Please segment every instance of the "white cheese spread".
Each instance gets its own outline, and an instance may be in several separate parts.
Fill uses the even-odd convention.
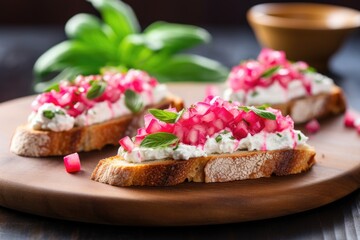
[[[130,152],[125,151],[121,146],[119,149],[118,155],[122,156],[126,161],[138,163],[146,161],[164,159],[187,160],[191,158],[207,156],[213,154],[232,153],[236,151],[247,150],[247,151],[258,150],[292,149],[296,146],[305,144],[308,139],[301,131],[295,130],[287,129],[281,132],[275,133],[260,132],[260,133],[254,135],[248,134],[248,136],[240,140],[240,141],[233,138],[231,133],[224,133],[215,134],[216,137],[208,137],[208,138],[203,148],[181,143],[175,148],[174,147],[156,148],[150,148],[136,147]]]
[[[31,128],[39,130],[66,131],[76,127],[86,126],[102,122],[128,114],[132,112],[126,107],[123,96],[119,100],[113,103],[106,101],[97,103],[91,108],[74,118],[66,113],[66,110],[51,103],[46,103],[39,108],[37,112],[32,112],[29,117],[28,121]],[[148,92],[144,92],[141,94],[144,104],[147,105],[159,103],[167,94],[166,85],[160,84],[154,88],[152,96],[149,96]],[[54,117],[46,117],[46,113],[44,116],[44,112],[52,112],[51,116],[54,115]]]
[[[265,103],[269,104],[273,104],[284,103],[290,100],[308,95],[305,88],[300,80],[293,80],[288,84],[288,88],[282,87],[279,82],[275,81],[274,83],[267,87],[257,86],[247,92],[243,90],[234,91],[233,89],[229,88],[225,90],[224,95],[224,100],[231,100],[238,101],[245,105],[261,105]],[[311,87],[311,95],[315,95],[321,93],[329,93],[334,85],[333,80],[321,74],[317,73],[307,73],[306,76],[310,81]]]

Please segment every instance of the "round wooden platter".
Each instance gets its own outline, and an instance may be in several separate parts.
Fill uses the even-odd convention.
[[[202,183],[185,183],[171,187],[133,187],[123,188],[110,186],[90,180],[90,175],[99,160],[115,154],[118,148],[108,147],[101,151],[95,151],[81,154],[82,171],[75,174],[68,174],[65,170],[62,157],[40,158],[29,158],[17,156],[8,151],[11,137],[16,127],[26,121],[29,110],[29,105],[33,97],[26,97],[0,104],[0,205],[21,211],[49,217],[76,221],[123,225],[156,225],[160,226],[218,224],[271,218],[299,212],[325,205],[342,197],[359,188],[360,184],[360,138],[354,129],[344,129],[342,122],[342,115],[322,122],[321,131],[311,137],[309,143],[317,148],[317,164],[308,172],[291,176],[266,178],[225,183],[206,184]]]

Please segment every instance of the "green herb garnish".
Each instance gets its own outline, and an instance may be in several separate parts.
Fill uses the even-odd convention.
[[[86,95],[87,98],[90,99],[94,99],[99,97],[103,94],[106,89],[107,84],[106,83],[105,81],[93,81],[89,84],[91,84],[91,86],[88,91]]]
[[[220,82],[226,79],[229,71],[224,65],[211,59],[188,53],[180,54],[180,52],[204,43],[208,43],[212,37],[205,29],[191,25],[157,22],[151,24],[142,32],[137,18],[131,7],[122,1],[118,0],[88,0],[100,14],[101,18],[87,13],[81,13],[74,16],[66,22],[65,31],[68,39],[54,46],[39,57],[34,66],[35,80],[35,91],[41,91],[63,79],[72,79],[78,75],[99,74],[104,67],[109,69],[128,69],[133,68],[147,71],[151,75],[156,77],[161,82],[176,81]],[[58,74],[53,78],[54,73]]]
[[[132,90],[129,89],[125,91],[125,104],[129,110],[133,112],[133,113],[137,113],[141,111],[142,110],[144,106],[143,101],[140,94],[137,93]]]
[[[298,134],[298,141],[301,141],[302,138],[300,134]]]
[[[43,116],[51,120],[52,119],[55,117],[55,113],[51,110],[47,110],[43,111]]]
[[[168,110],[152,109],[147,110],[156,118],[161,121],[168,123],[174,123],[178,121],[178,120],[181,116],[184,111],[184,109],[178,113],[174,112],[166,111]]]
[[[270,77],[278,71],[281,67],[282,66],[275,66],[271,68],[270,68],[264,72],[261,76],[263,78],[268,78]]]
[[[251,96],[254,97],[256,97],[259,93],[257,91],[253,91],[255,92],[252,92]]]
[[[61,110],[57,110],[56,109],[55,114],[64,115],[65,115],[65,112]]]
[[[273,113],[269,111],[265,110],[266,109],[262,106],[258,107],[258,108],[251,106],[252,107],[244,106],[238,107],[246,112],[251,111],[252,111],[257,115],[263,118],[274,120],[276,120],[276,115]]]
[[[222,137],[220,133],[215,139],[217,143],[221,141],[222,139]]]
[[[282,137],[282,135],[278,133],[276,134],[278,137]]]
[[[149,148],[164,148],[178,143],[179,142],[179,138],[175,135],[170,133],[162,132],[157,132],[159,133],[155,133],[147,135],[143,140],[140,145],[140,147]]]

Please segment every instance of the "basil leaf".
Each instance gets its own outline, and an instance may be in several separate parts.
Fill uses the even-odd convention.
[[[252,111],[257,115],[263,118],[269,119],[272,120],[276,120],[276,115],[273,113],[269,111],[266,111],[266,110],[253,107],[241,106],[242,107],[238,107],[241,109],[245,111],[245,112]]]
[[[156,109],[149,109],[148,111],[156,118],[161,121],[168,123],[175,123],[177,121],[179,114],[177,113],[164,110]]]
[[[305,71],[307,73],[315,73],[318,71],[313,67],[309,66]]]
[[[140,28],[137,18],[130,6],[121,1],[115,0],[89,0],[92,4],[100,13],[105,23],[110,26],[113,31],[117,37],[117,41],[118,43],[126,36],[130,34],[139,32]]]
[[[140,147],[149,148],[162,148],[170,146],[174,144],[178,143],[179,140],[177,136],[173,134],[164,132],[158,132],[160,133],[155,133],[147,135],[143,140],[140,145]]]
[[[52,119],[55,117],[55,113],[53,111],[49,110],[45,110],[44,112],[43,110],[43,116],[51,120]]]
[[[127,89],[125,92],[125,104],[129,110],[133,112],[133,113],[137,113],[141,111],[142,110],[144,106],[143,101],[140,95],[133,91],[134,90]]]
[[[137,68],[141,67],[144,63],[158,51],[160,46],[155,42],[151,42],[147,41],[143,34],[131,34],[123,39],[123,40],[119,46],[118,50],[118,54],[123,62],[129,66],[134,66]]]
[[[74,16],[68,20],[65,26],[65,31],[68,37],[74,39],[81,41],[90,45],[94,47],[98,47],[108,51],[114,54],[115,49],[114,45],[109,38],[105,33],[103,29],[101,20],[95,16],[88,14],[81,13]]]
[[[96,50],[80,42],[76,41],[65,41],[51,48],[46,52],[42,55],[39,58],[35,63],[34,67],[34,71],[35,75],[39,78],[44,77],[48,74],[52,72],[62,70],[69,67],[82,67],[91,68],[95,71],[104,65],[106,65],[107,59],[104,55],[102,50]]]
[[[264,104],[260,106],[255,107],[258,109],[263,110],[267,110],[265,109],[271,106],[268,104]]]
[[[261,76],[263,78],[268,78],[270,77],[278,71],[281,67],[282,66],[275,66],[265,71]]]
[[[50,86],[51,87],[46,88],[44,92],[49,92],[53,90],[55,90],[57,92],[61,91],[60,90],[60,88],[59,83],[56,83]]]
[[[228,73],[228,69],[223,66],[217,62],[201,56],[186,54],[178,54],[166,60],[164,60],[160,66],[154,66],[148,71],[153,75],[158,78],[159,81],[163,82],[167,82],[171,81],[175,82],[184,81],[212,82],[219,82],[224,81],[227,77]]]
[[[182,24],[178,24],[163,22],[156,22],[148,26],[144,31],[144,35],[149,42],[155,42],[161,45],[161,50],[165,50],[174,53],[197,45],[203,43],[209,42],[211,37],[209,33],[204,29],[199,27],[188,25]]]
[[[221,141],[222,139],[222,137],[220,133],[215,139],[215,140],[217,143]]]
[[[99,97],[103,94],[106,89],[107,83],[103,81],[93,81],[91,84],[91,86],[86,95],[87,98],[90,99],[94,99]]]

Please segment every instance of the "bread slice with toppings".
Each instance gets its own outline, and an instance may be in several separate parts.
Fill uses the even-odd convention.
[[[74,81],[62,81],[52,89],[37,96],[32,104],[32,111],[26,124],[17,128],[12,139],[10,150],[14,153],[20,155],[34,157],[64,155],[75,152],[100,149],[109,144],[118,145],[118,140],[125,135],[135,135],[136,131],[143,123],[143,115],[148,107],[162,109],[172,107],[178,110],[183,109],[183,103],[181,99],[170,94],[167,90],[165,85],[159,84],[155,78],[140,70],[131,69],[126,72],[107,72],[101,75],[78,76]]]
[[[134,138],[125,137],[119,141],[121,146],[117,155],[100,161],[91,175],[92,180],[116,186],[168,186],[186,182],[223,182],[256,178],[294,174],[309,170],[315,162],[315,150],[305,143],[309,139],[300,131],[294,129],[294,123],[289,116],[283,116],[280,111],[272,108],[264,107],[242,106],[235,102],[225,101],[218,97],[208,96],[205,101],[193,104],[188,108],[179,112],[153,109],[149,110],[150,114],[145,115],[145,126],[138,130],[138,134]]]
[[[290,114],[296,124],[304,123],[313,119],[317,119],[339,114],[345,111],[346,107],[346,100],[341,88],[335,85],[334,81],[328,77],[319,73],[302,61],[292,62],[287,59],[285,52],[264,48],[260,53],[257,59],[244,61],[233,68],[228,77],[227,83],[228,87],[224,92],[224,99],[238,101],[245,105],[258,105],[267,104],[277,109],[280,109],[284,115]]]
[[[330,92],[326,93],[322,93],[315,95],[309,96],[293,99],[285,103],[281,104],[273,104],[272,107],[280,110],[285,115],[290,115],[294,121],[294,122],[298,124],[307,122],[314,118],[317,119],[325,118],[333,115],[337,115],[345,112],[346,108],[346,101],[345,97],[341,88],[337,86],[333,86]]]
[[[168,159],[144,162],[145,163],[130,163],[118,156],[111,157],[100,161],[91,175],[91,179],[99,182],[121,187],[128,186],[170,186],[185,182],[203,182],[207,183],[218,182],[226,182],[240,180],[261,178],[262,177],[281,176],[300,173],[309,170],[315,162],[315,153],[314,149],[306,145],[293,149],[287,149],[267,151],[239,151],[229,154],[215,154],[205,157],[190,158],[189,160],[174,160]]]
[[[143,115],[149,107],[153,108],[167,109],[165,108],[173,107],[179,110],[183,108],[183,103],[181,99],[173,95],[169,95],[156,105],[149,106],[140,113],[135,115],[133,114],[129,114],[100,123],[81,127],[75,127],[67,131],[34,130],[28,124],[20,126],[17,128],[11,142],[10,150],[14,153],[23,156],[36,157],[66,155],[75,152],[97,150],[102,148],[106,145],[117,145],[120,138],[126,135],[132,135],[136,134],[136,129],[143,125]]]

